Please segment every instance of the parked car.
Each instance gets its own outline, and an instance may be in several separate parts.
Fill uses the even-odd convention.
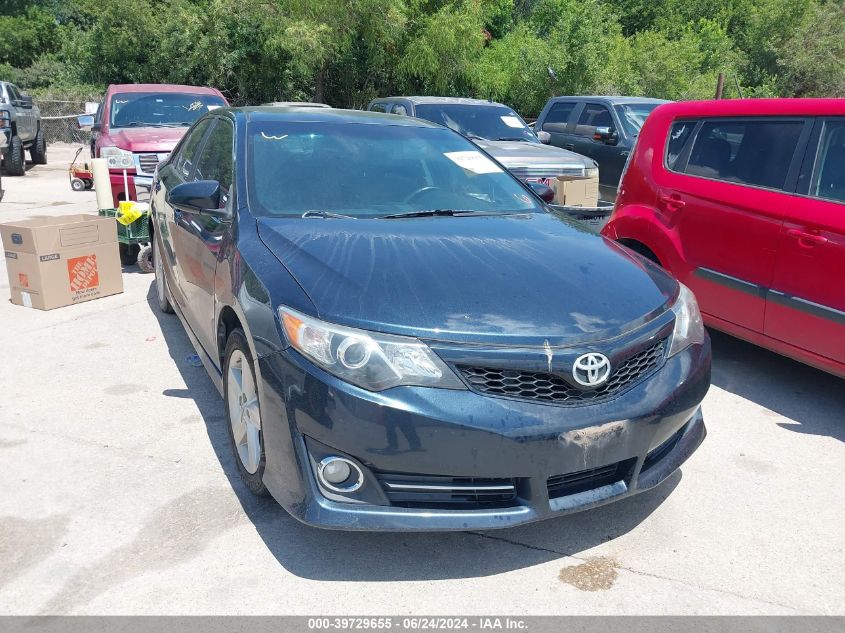
[[[496,159],[517,177],[526,181],[536,181],[548,184],[551,179],[564,175],[576,178],[597,177],[599,172],[595,161],[573,152],[543,145],[540,140],[517,113],[503,104],[483,100],[447,97],[413,96],[376,99],[367,106],[370,111],[412,116],[444,125],[464,135]]]
[[[656,107],[667,102],[663,100],[633,97],[581,96],[561,96],[549,99],[534,125],[536,132],[544,131],[550,135],[549,141],[552,145],[577,152],[595,160],[600,170],[600,195],[603,200],[614,201],[624,165],[645,120]]]
[[[225,99],[218,89],[183,85],[155,84],[114,84],[109,86],[95,116],[85,115],[79,117],[80,128],[93,130],[90,155],[108,159],[114,206],[117,207],[120,200],[138,200],[138,187],[148,191],[157,164],[167,156],[192,123],[209,110],[228,105]],[[128,173],[128,193],[124,187],[124,170]]]
[[[845,293],[840,280],[845,279],[845,101],[836,99],[763,99],[680,103],[661,106],[646,121],[621,186],[615,212],[603,233],[659,263],[692,289],[700,302],[706,324],[845,378]]]
[[[597,506],[654,487],[672,473],[697,447],[706,433],[699,405],[709,386],[710,345],[691,294],[655,265],[553,212],[525,186],[458,133],[418,119],[336,109],[219,109],[202,117],[156,171],[151,202],[157,303],[164,312],[176,311],[221,395],[235,459],[243,483],[254,493],[270,492],[293,516],[311,525],[342,529],[460,530],[504,527]]]
[[[31,97],[21,93],[14,84],[0,81],[0,150],[2,150],[3,165],[8,175],[21,176],[26,174],[25,151],[29,150],[33,164],[47,164],[46,143],[41,124],[41,114]]]

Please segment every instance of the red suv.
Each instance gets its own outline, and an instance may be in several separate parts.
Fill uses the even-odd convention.
[[[80,117],[80,127],[92,129],[94,133],[91,144],[92,157],[101,157],[108,160],[114,205],[124,199],[137,200],[138,187],[149,190],[156,165],[166,158],[191,125],[203,114],[212,109],[228,105],[222,94],[216,89],[196,86],[159,84],[117,84],[109,86],[95,117]],[[127,172],[128,192],[124,191],[123,171]]]
[[[602,233],[662,265],[693,290],[708,325],[845,378],[845,136],[845,99],[764,99],[686,102],[661,105],[647,119],[624,173],[615,210]]]

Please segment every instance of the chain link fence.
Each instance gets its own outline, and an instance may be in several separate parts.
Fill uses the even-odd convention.
[[[83,144],[88,144],[91,138],[91,132],[78,129],[77,116],[86,113],[86,101],[39,100],[35,101],[41,113],[42,125],[47,143],[60,142]]]

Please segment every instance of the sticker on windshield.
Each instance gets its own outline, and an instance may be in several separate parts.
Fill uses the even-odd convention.
[[[478,174],[497,173],[502,171],[495,163],[479,152],[475,151],[459,151],[457,152],[451,152],[443,153],[446,157],[462,168]]]
[[[187,106],[183,106],[186,110],[191,111],[195,111],[201,109],[204,104],[199,100],[195,101],[194,101]]]
[[[512,128],[522,129],[524,126],[523,124],[517,117],[508,115],[509,116],[500,116],[501,120],[508,126]]]

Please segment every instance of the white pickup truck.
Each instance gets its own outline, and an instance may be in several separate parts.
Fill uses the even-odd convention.
[[[21,94],[15,85],[0,81],[0,150],[2,150],[3,166],[7,175],[18,176],[25,175],[26,171],[24,151],[29,150],[33,164],[46,164],[46,144],[41,124],[40,112],[31,97]]]

